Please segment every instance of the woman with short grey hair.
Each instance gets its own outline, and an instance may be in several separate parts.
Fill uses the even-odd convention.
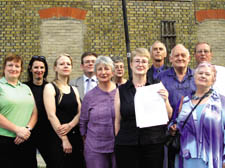
[[[114,122],[115,118],[114,103],[114,98],[116,90],[116,86],[114,82],[110,81],[113,76],[114,69],[113,62],[110,57],[104,56],[100,56],[96,59],[94,71],[99,83],[96,87],[89,91],[85,96],[82,103],[80,121],[80,131],[84,141],[84,152],[86,163],[86,168],[116,168],[116,165],[114,151]]]

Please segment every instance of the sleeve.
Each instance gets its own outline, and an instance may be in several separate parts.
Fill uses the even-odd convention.
[[[87,132],[87,127],[89,119],[89,108],[90,110],[89,105],[89,103],[88,96],[85,96],[82,102],[81,111],[80,120],[79,125],[80,123],[80,132],[82,136],[85,136]]]
[[[225,163],[225,110],[223,107],[222,112],[222,116],[223,130],[224,139],[223,148],[223,163]]]

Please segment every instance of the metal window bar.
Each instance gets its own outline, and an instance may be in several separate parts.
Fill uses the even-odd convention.
[[[167,49],[167,54],[168,56],[166,57],[165,64],[168,65],[169,65],[169,55],[173,47],[175,46],[176,42],[176,36],[175,25],[175,21],[161,21],[161,40],[165,45]]]

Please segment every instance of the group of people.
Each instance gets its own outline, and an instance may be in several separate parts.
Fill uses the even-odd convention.
[[[196,44],[194,55],[196,59],[197,66],[194,70],[188,67],[191,57],[187,48],[183,44],[178,44],[173,48],[169,57],[171,68],[163,64],[167,53],[165,45],[159,41],[155,41],[149,51],[144,48],[138,48],[131,53],[130,67],[132,71],[132,79],[124,79],[124,66],[123,59],[119,57],[98,56],[92,52],[85,52],[81,57],[81,67],[83,75],[75,79],[70,80],[70,75],[73,69],[72,57],[68,54],[60,54],[54,62],[55,80],[47,82],[48,67],[45,56],[32,56],[28,66],[28,81],[23,83],[19,79],[23,69],[23,61],[21,56],[14,54],[8,54],[5,58],[3,65],[3,73],[0,83],[0,159],[2,167],[9,168],[20,167],[37,168],[36,150],[38,149],[48,168],[68,168],[72,167],[85,168],[122,168],[126,167],[133,168],[174,168],[190,168],[194,167],[205,168],[225,168],[224,157],[225,137],[224,133],[225,125],[225,99],[220,77],[225,68],[211,64],[212,52],[210,45],[204,42]],[[135,96],[137,88],[160,83],[165,87],[156,91],[162,99],[170,122],[166,124],[142,128],[137,127],[135,108]],[[181,146],[180,151],[176,153],[172,148],[164,146],[167,140],[166,133],[168,129],[174,132],[179,129]],[[188,116],[196,104],[196,106],[189,118]],[[149,68],[150,58],[153,65]],[[146,109],[147,112],[153,109]]]

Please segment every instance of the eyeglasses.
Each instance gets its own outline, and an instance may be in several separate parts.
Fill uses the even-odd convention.
[[[45,56],[40,56],[34,55],[36,56],[32,56],[32,59],[38,59],[45,60],[46,59]]]
[[[134,61],[134,63],[139,64],[143,63],[141,64],[145,65],[148,64],[148,60],[142,59],[143,60],[138,59],[136,59],[132,61]]]
[[[93,65],[95,62],[95,60],[87,60],[83,62],[85,63],[83,64],[88,64],[92,63]]]
[[[203,53],[207,54],[211,51],[207,50],[198,50],[197,53],[199,54]]]

